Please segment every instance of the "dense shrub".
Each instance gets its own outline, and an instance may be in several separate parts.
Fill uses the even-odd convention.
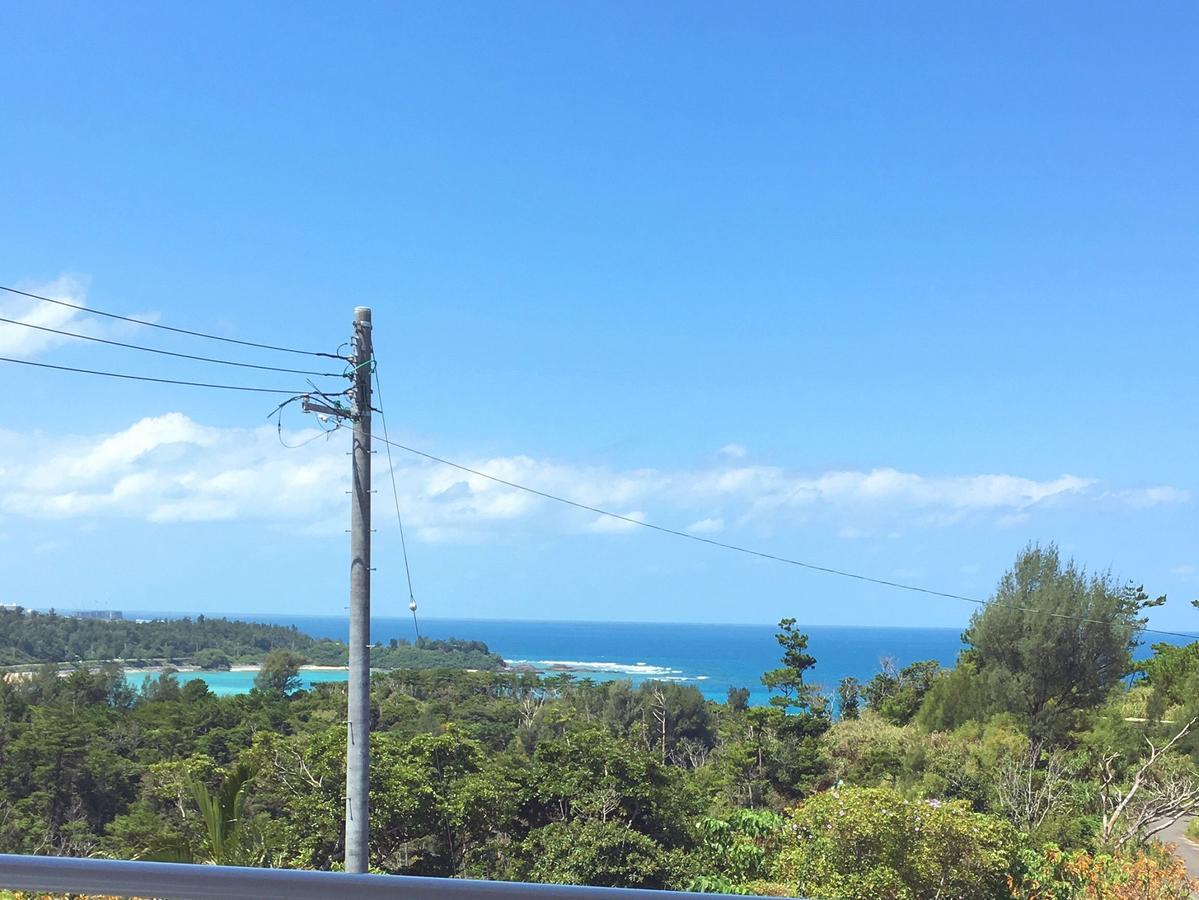
[[[1006,896],[1009,872],[1018,858],[1021,838],[1012,826],[1000,819],[971,811],[967,803],[930,800],[907,800],[894,790],[883,788],[842,788],[812,797],[792,814],[787,848],[781,852],[773,878],[795,885],[798,895],[833,900],[920,900],[953,896],[959,900],[985,900]]]
[[[1038,850],[1025,850],[1020,854],[1021,874],[1010,881],[1011,896],[1020,900],[1188,900],[1194,891],[1199,891],[1199,884],[1188,881],[1183,863],[1159,845],[1138,853],[1123,855],[1092,854],[1081,850],[1069,852],[1049,844]]]
[[[699,846],[691,861],[692,873],[685,886],[689,891],[768,895],[786,895],[786,887],[769,883],[771,865],[782,843],[787,823],[783,816],[768,810],[738,809],[725,819],[704,816],[695,824]]]
[[[532,880],[543,883],[588,884],[593,886],[664,888],[678,877],[679,856],[667,851],[650,837],[614,821],[576,821],[551,824],[532,832],[520,848],[530,862],[528,875]]]

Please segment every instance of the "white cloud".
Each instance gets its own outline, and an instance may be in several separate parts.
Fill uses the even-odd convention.
[[[0,323],[0,355],[28,359],[43,355],[59,346],[82,343],[77,338],[40,329],[50,329],[101,339],[125,338],[134,326],[109,318],[99,318],[86,312],[86,279],[72,275],[63,275],[51,282],[19,285],[30,293],[71,304],[81,309],[8,293],[0,294],[0,317],[24,324]],[[159,318],[155,313],[137,312],[132,317],[152,322]]]
[[[1132,489],[1113,492],[1118,499],[1131,506],[1139,508],[1149,508],[1162,505],[1175,505],[1188,503],[1192,499],[1189,491],[1170,486],[1160,485],[1141,489]]]
[[[740,444],[734,443],[730,443],[721,448],[718,452],[718,455],[734,459],[740,459],[745,457],[748,453],[747,448]]]
[[[1187,577],[1196,574],[1199,570],[1195,565],[1189,564],[1183,564],[1174,567],[1170,570],[1171,574]]]
[[[0,434],[0,465],[5,477],[0,492],[0,510],[7,514],[35,518],[62,518],[104,516],[141,518],[153,521],[187,521],[233,519],[292,519],[319,515],[327,503],[320,498],[343,487],[345,466],[326,448],[290,453],[279,444],[274,428],[220,429],[201,426],[179,412],[140,420],[121,432],[97,437],[56,440],[41,434],[28,435]],[[292,436],[301,439],[318,433],[312,431]]]
[[[0,355],[33,358],[61,345],[76,342],[74,338],[39,329],[52,329],[95,337],[111,337],[126,330],[121,324],[112,320],[98,319],[78,309],[11,294],[4,294],[0,299],[0,316],[23,324],[0,323]],[[86,280],[73,276],[62,276],[52,282],[25,286],[28,292],[86,308]]]
[[[344,530],[347,470],[344,433],[293,451],[281,446],[273,427],[248,429],[207,427],[178,412],[144,419],[111,434],[65,437],[0,431],[0,513],[11,517],[99,519],[121,517],[160,522],[267,520],[304,530]],[[938,529],[975,521],[1003,525],[1019,524],[1038,507],[1071,499],[1079,503],[1117,496],[1130,503],[1144,493],[1097,489],[1093,480],[1069,474],[1043,481],[1001,474],[930,476],[888,469],[832,471],[810,476],[773,466],[743,465],[729,458],[697,469],[659,470],[577,466],[524,455],[461,460],[473,468],[586,504],[669,526],[685,521],[693,534],[715,534],[732,527],[771,533],[798,521],[813,522],[846,539],[918,529]],[[578,511],[475,475],[398,453],[395,457],[401,507],[414,535],[426,541],[477,541],[501,535],[515,527],[611,533],[637,527],[605,516],[593,520]],[[291,445],[320,434],[315,429],[284,434]],[[387,469],[376,463],[376,487],[386,490]],[[380,527],[390,527],[382,506],[375,517]],[[1176,488],[1156,488],[1159,503]]]
[[[816,499],[858,502],[896,501],[913,506],[941,506],[954,509],[1025,508],[1055,496],[1080,492],[1094,484],[1093,480],[1067,475],[1048,481],[1040,481],[1008,475],[993,474],[950,477],[927,477],[885,468],[865,472],[845,471],[827,473],[815,479],[798,481],[792,502],[810,502]]]
[[[85,326],[71,328],[75,320],[83,317],[80,312],[71,308],[6,293],[0,300],[0,316],[30,325],[48,328],[82,331]],[[72,339],[33,328],[0,322],[0,354],[10,356],[31,357]],[[84,306],[84,285],[80,280],[63,276],[50,284],[32,286],[29,292]]]

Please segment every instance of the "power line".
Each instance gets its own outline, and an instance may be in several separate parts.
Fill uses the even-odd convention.
[[[665,534],[704,544],[822,573],[906,591],[962,601],[987,607],[991,601],[884,579],[811,563],[733,544],[658,525],[559,496],[481,471],[396,442],[391,442],[385,435],[381,440],[386,444],[437,463],[457,469],[512,488],[579,509]],[[1011,608],[1020,611],[1033,612],[1087,624],[1112,625],[1104,620],[1050,612],[1017,606]],[[1193,639],[1197,635],[1144,627],[1143,632]]]
[[[278,428],[278,438],[281,445],[286,449],[293,450],[300,449],[323,437],[327,440],[331,438],[332,434],[343,426],[339,423],[328,429],[320,428],[318,433],[307,439],[302,441],[297,444],[289,444],[282,438],[281,421]]]
[[[416,621],[416,603],[413,590],[408,556],[396,481],[394,466],[391,451],[392,443],[389,439],[385,412],[379,409],[384,432],[383,441],[386,447],[392,490],[400,536],[404,565],[414,622]],[[375,379],[376,391],[379,395],[380,408],[384,405],[381,390],[381,384],[376,366],[373,373]]]
[[[57,329],[0,316],[0,322],[24,327],[48,333],[129,349],[198,361],[258,370],[323,377],[342,377],[344,373],[322,372],[261,365],[176,352],[163,349],[143,346]]]
[[[55,370],[137,381],[217,389],[283,395],[296,395],[297,391],[236,385],[218,384],[160,378],[64,366],[5,357],[0,357],[0,362],[4,362]]]
[[[334,354],[290,348],[220,336],[198,331],[179,328],[104,311],[0,285],[1,290],[14,294],[96,315],[102,316],[142,326],[155,328],[181,334],[261,349],[326,358],[342,358]]]

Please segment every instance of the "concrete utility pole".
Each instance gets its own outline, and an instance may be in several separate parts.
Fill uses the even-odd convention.
[[[371,308],[357,306],[355,313],[352,469],[348,711],[346,793],[345,872],[362,874],[368,870],[369,856],[369,739],[370,717],[371,457],[371,395],[373,356]]]
[[[345,872],[366,873],[369,865],[369,740],[370,718],[371,458],[371,391],[374,366],[371,308],[355,307],[352,367],[352,408],[348,410],[335,400],[332,405],[314,401],[311,395],[303,395],[303,409],[307,412],[353,421],[351,512],[350,603],[346,790]],[[316,394],[329,401],[327,395]]]

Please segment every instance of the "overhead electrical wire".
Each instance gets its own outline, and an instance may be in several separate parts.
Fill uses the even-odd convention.
[[[385,414],[380,407],[379,412],[384,431],[383,442],[386,448],[390,478],[401,544],[404,566],[414,623],[416,619],[416,602],[413,589],[409,561],[397,487],[394,465],[391,452],[392,443],[389,439]],[[376,365],[372,370],[381,408],[384,404]],[[417,630],[419,638],[419,625]]]
[[[336,419],[331,428],[324,427],[323,418],[318,418],[319,432],[311,437],[296,444],[289,444],[283,439],[282,424],[283,411],[292,403],[306,399],[311,395],[305,393],[293,395],[280,403],[268,414],[267,419],[276,419],[278,441],[286,449],[293,450],[300,449],[324,436],[328,440],[334,433],[342,427],[341,419]],[[328,395],[318,391],[318,394],[332,405],[338,403]]]
[[[297,391],[279,389],[178,380],[65,366],[5,357],[0,357],[0,361],[15,364],[75,373],[146,382],[225,390],[282,395],[296,395]]]
[[[343,373],[335,372],[323,372],[262,365],[177,352],[159,348],[148,347],[44,326],[0,316],[0,323],[16,325],[48,333],[124,348],[190,360],[258,370],[323,377],[343,377]]]
[[[381,441],[386,447],[410,602],[416,606],[392,456],[391,447],[526,493],[632,525],[703,544],[813,571],[895,589],[987,606],[990,601],[955,593],[937,590],[820,565],[709,538],[613,512],[512,481],[391,440],[388,435],[385,412],[379,409],[384,431]],[[271,351],[344,360],[342,354],[311,351],[226,337],[125,316],[1,285],[1,291],[99,316],[194,337]],[[96,376],[162,384],[290,396],[274,412],[279,413],[289,403],[306,395],[292,390],[171,379],[73,367],[4,357],[0,357],[1,362]],[[91,336],[7,318],[0,316],[0,323],[17,325],[48,333],[146,352],[203,362],[266,371],[322,377],[339,377],[347,373],[329,373],[268,366],[182,353]],[[1047,616],[1092,624],[1112,624],[1103,620],[1044,611]],[[1142,627],[1142,632],[1192,639],[1194,634]],[[383,399],[377,369],[372,369],[381,406]],[[316,435],[310,439],[289,449],[296,449],[323,435]],[[1043,612],[1026,607],[1011,607],[1020,611]],[[313,393],[328,399],[328,395],[314,388]],[[321,432],[327,437],[340,426]],[[280,415],[279,428],[282,443]]]
[[[17,295],[95,315],[180,334],[260,349],[326,358],[342,358],[335,354],[304,350],[226,337],[203,332],[175,327],[132,317],[117,314],[1,285],[0,290]]]
[[[448,466],[511,488],[519,490],[559,503],[661,533],[736,552],[817,572],[926,595],[958,600],[982,606],[990,606],[990,601],[951,592],[946,592],[820,565],[709,538],[655,524],[590,505],[521,484],[435,455],[397,442],[393,442],[385,435],[381,440],[385,444],[442,465]],[[1110,625],[1107,621],[1061,613],[1046,612],[1028,607],[1015,606],[1009,608],[1029,612],[1042,612],[1046,615],[1087,624]],[[1142,632],[1194,639],[1194,634],[1142,627]]]
[[[325,428],[321,426],[317,434],[296,444],[289,444],[283,439],[281,425],[281,414],[278,423],[278,438],[281,445],[286,449],[293,450],[300,449],[323,437],[327,439],[331,438],[332,434],[344,426],[339,422],[335,423],[331,428]]]

